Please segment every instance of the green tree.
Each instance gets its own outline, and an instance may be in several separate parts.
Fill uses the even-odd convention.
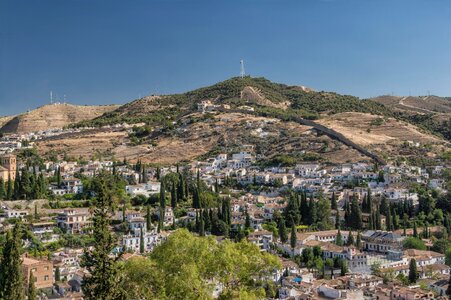
[[[331,279],[333,279],[334,275],[334,261],[332,259],[328,258],[329,259],[326,259],[325,263],[326,265],[329,269],[331,273]]]
[[[331,206],[330,201],[324,198],[320,197],[320,198],[316,204],[317,210],[317,218],[316,223],[317,225],[319,230],[326,230],[331,229],[332,225],[330,220],[331,212]]]
[[[20,224],[16,224],[12,232],[7,230],[6,237],[6,241],[3,250],[3,257],[0,263],[0,299],[9,300],[20,300],[25,299],[24,290],[23,275],[21,267],[20,249],[21,247],[21,235]]]
[[[96,177],[94,182],[96,197],[93,221],[93,232],[92,237],[95,241],[92,250],[85,250],[82,260],[82,266],[86,268],[90,275],[84,277],[82,288],[85,299],[89,300],[100,299],[110,300],[123,299],[125,294],[121,287],[122,274],[120,266],[118,263],[120,256],[113,258],[109,255],[116,245],[115,240],[109,228],[110,222],[111,209],[113,202],[114,183],[108,173],[102,173]]]
[[[152,229],[152,225],[150,209],[150,205],[147,205],[146,208],[146,227],[147,231],[150,231]]]
[[[30,272],[28,288],[27,293],[27,300],[36,300],[36,291],[34,281],[35,283],[35,279],[32,272]]]
[[[57,282],[61,281],[61,273],[60,268],[58,265],[55,270],[55,281]]]
[[[361,240],[361,235],[360,230],[357,234],[357,236],[355,246],[359,249],[360,249],[362,245]]]
[[[416,282],[418,278],[418,273],[417,268],[416,261],[413,257],[410,261],[409,266],[409,271],[408,278],[410,283],[416,283]]]
[[[13,193],[14,195],[13,188],[13,183],[10,177],[8,177],[7,185],[6,196],[6,200],[12,200],[13,198]]]
[[[245,229],[248,230],[252,227],[251,226],[250,217],[248,212],[246,208],[245,213]]]
[[[404,249],[411,249],[426,250],[426,247],[424,243],[421,239],[413,237],[408,237],[404,240],[403,245]]]
[[[451,273],[449,278],[448,285],[446,292],[447,296],[448,294],[448,299],[451,300]]]
[[[353,231],[349,231],[348,239],[347,240],[346,245],[349,246],[353,246],[355,242],[354,243],[354,238],[352,232]]]
[[[282,243],[286,243],[288,239],[288,236],[284,219],[283,218],[279,218],[278,229],[280,240]]]
[[[296,227],[293,225],[291,229],[290,242],[291,247],[293,250],[296,246],[297,240],[296,231]]]
[[[337,234],[335,242],[338,246],[343,246],[343,240],[340,228],[339,227]]]
[[[5,199],[6,195],[5,184],[3,178],[0,178],[0,200],[1,200]]]
[[[358,203],[357,199],[354,194],[351,204],[350,211],[350,218],[349,216],[350,221],[349,224],[351,228],[359,230],[363,227],[361,211],[360,206]]]
[[[161,180],[160,187],[160,197],[159,199],[160,207],[164,209],[166,206],[165,188],[165,185],[164,180]]]
[[[144,237],[143,229],[141,226],[140,231],[140,253],[143,254],[145,252]]]
[[[336,199],[335,192],[333,192],[331,198],[331,209],[337,210],[337,203]]]

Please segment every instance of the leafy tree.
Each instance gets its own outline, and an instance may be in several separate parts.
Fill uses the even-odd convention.
[[[0,263],[0,298],[6,300],[20,300],[25,299],[24,291],[23,276],[21,266],[20,249],[21,235],[20,224],[16,224],[12,232],[7,230],[6,237],[6,241],[3,250],[3,257]]]
[[[416,264],[416,260],[412,258],[410,261],[409,266],[409,271],[408,278],[410,283],[416,283],[416,282],[418,278],[418,273]]]
[[[264,298],[265,294],[264,286],[273,270],[281,267],[277,257],[261,252],[257,246],[246,241],[236,243],[226,240],[218,244],[214,237],[199,238],[194,236],[185,230],[178,230],[170,235],[166,241],[152,251],[149,258],[141,258],[131,259],[125,263],[125,274],[124,287],[130,292],[130,296],[135,299],[212,299],[212,293],[216,284],[220,283],[224,288],[220,294],[220,299],[259,299]]]
[[[426,247],[424,243],[421,239],[413,237],[407,237],[404,241],[403,245],[404,249],[411,249],[426,250]]]
[[[349,225],[350,227],[357,230],[362,229],[363,225],[362,220],[361,210],[356,197],[354,195],[353,197],[350,209],[350,215],[349,220],[350,218]]]
[[[85,299],[89,300],[100,299],[110,300],[119,299],[123,299],[125,294],[121,287],[122,274],[120,266],[118,262],[119,257],[113,258],[109,255],[116,245],[114,238],[109,228],[110,222],[111,208],[113,201],[114,182],[109,174],[105,173],[101,173],[98,177],[96,177],[94,183],[96,194],[96,198],[93,221],[93,237],[96,242],[91,250],[85,250],[82,260],[82,266],[86,268],[91,275],[84,277],[82,288]]]
[[[331,279],[333,279],[334,275],[334,261],[332,259],[328,258],[329,259],[326,259],[325,263],[328,268],[330,269],[331,275]]]

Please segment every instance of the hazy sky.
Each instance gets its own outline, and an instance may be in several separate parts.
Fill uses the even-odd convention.
[[[181,92],[212,84],[239,74],[239,61],[244,58],[247,73],[253,76],[263,76],[274,81],[308,86],[318,90],[326,90],[366,97],[382,94],[414,95],[431,93],[451,97],[451,0],[279,0],[198,0],[123,1],[109,0],[0,0],[0,115],[13,114],[48,103],[50,90],[62,100],[65,93],[68,102],[80,104],[97,104],[124,103],[143,95]]]

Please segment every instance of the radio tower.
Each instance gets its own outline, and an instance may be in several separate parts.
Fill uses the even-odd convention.
[[[240,77],[243,78],[244,78],[245,74],[244,60],[240,60]]]
[[[50,103],[53,104],[53,93],[54,92],[50,91]]]

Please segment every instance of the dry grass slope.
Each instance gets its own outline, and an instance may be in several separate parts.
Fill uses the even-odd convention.
[[[72,123],[93,119],[107,112],[117,109],[119,105],[91,106],[83,106],[68,104],[54,104],[50,105],[45,105],[29,112],[13,117],[2,124],[1,125],[0,132],[9,133],[25,133],[35,131],[59,128],[66,126]]]

